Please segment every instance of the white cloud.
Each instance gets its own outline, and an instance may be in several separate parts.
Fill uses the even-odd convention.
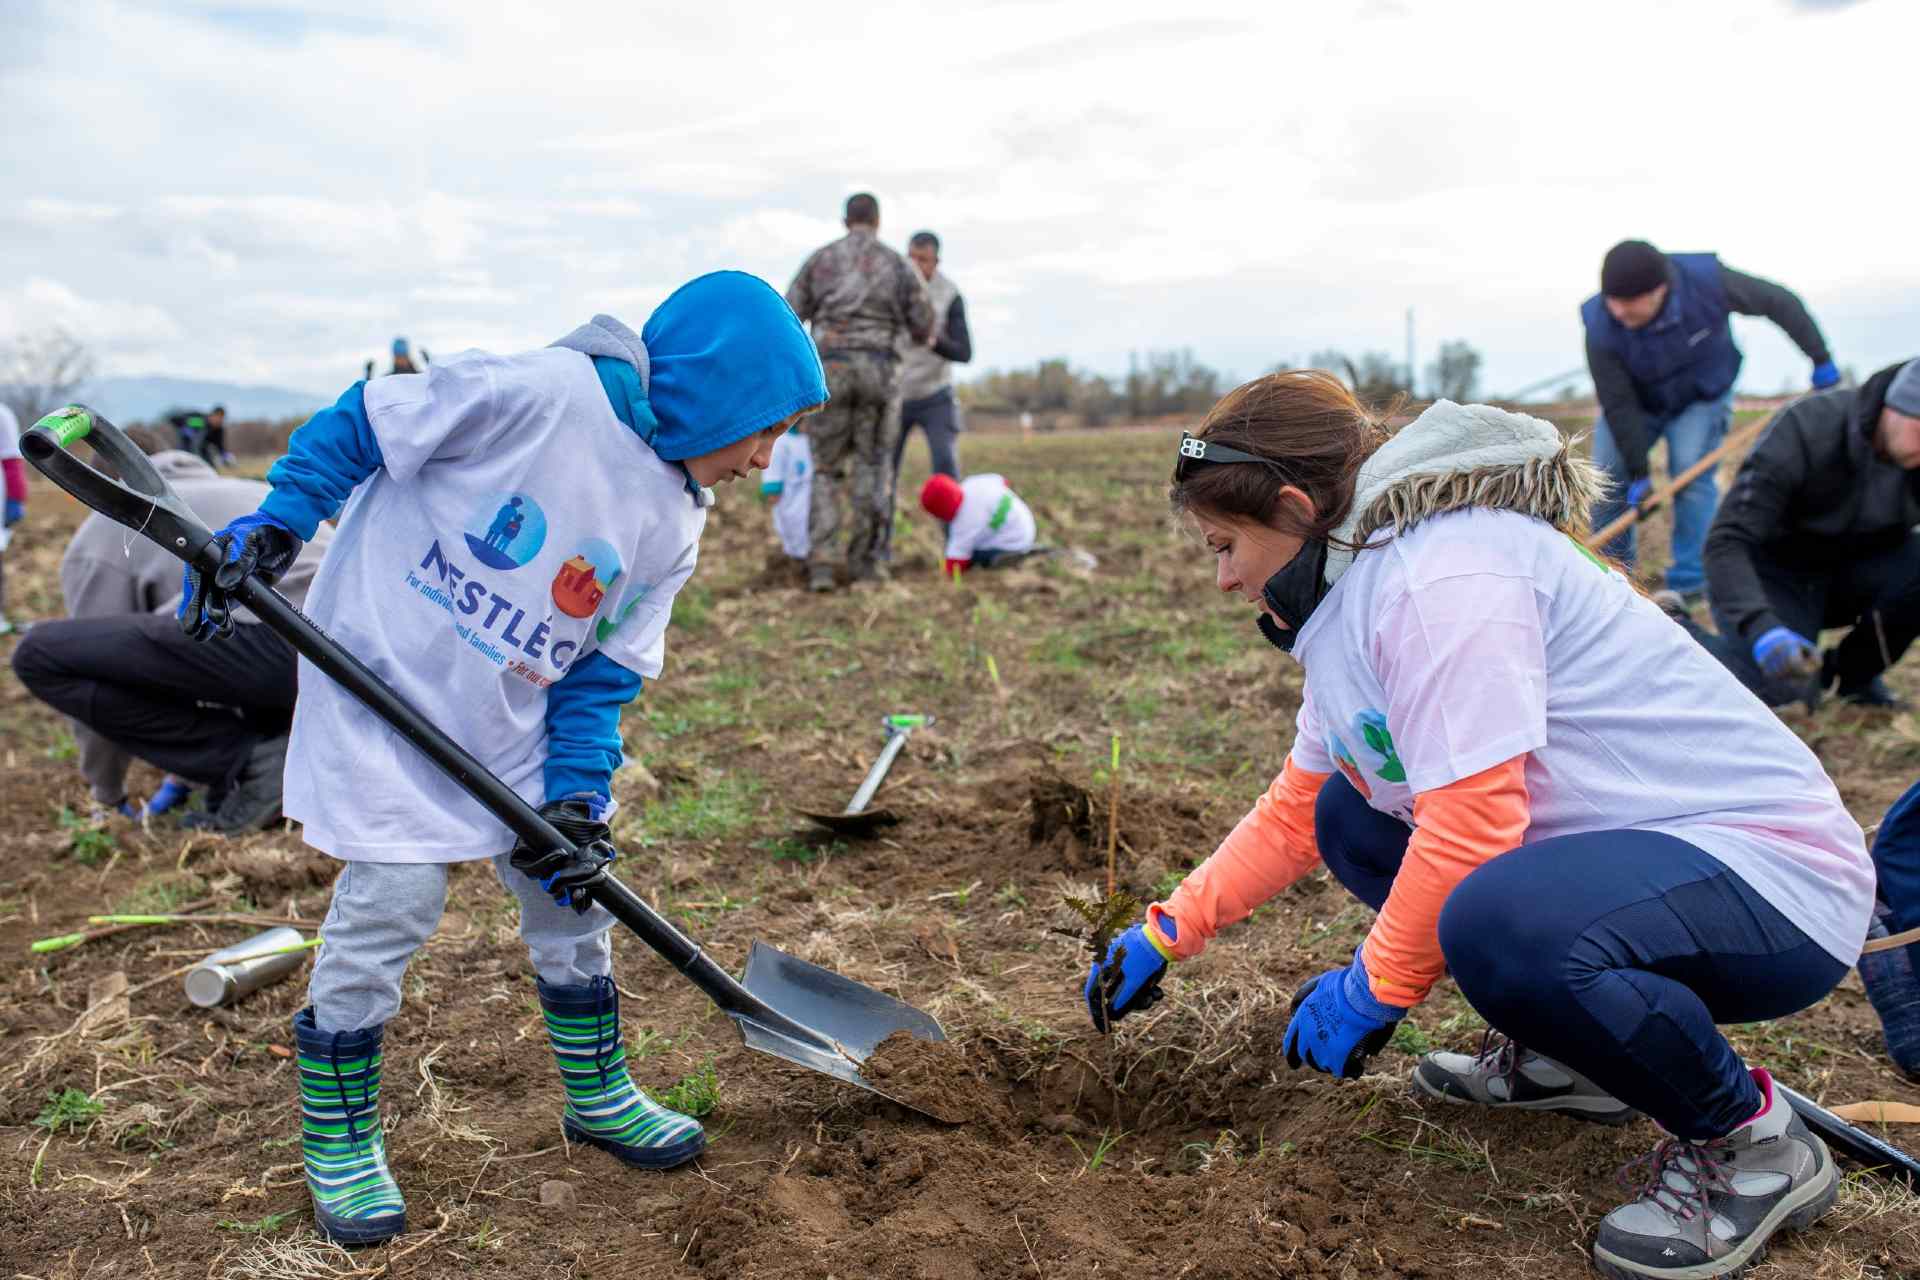
[[[973,306],[980,364],[1008,364],[1056,354],[1117,369],[1131,348],[1182,346],[1242,372],[1327,345],[1399,351],[1405,308],[1417,308],[1424,351],[1461,336],[1486,351],[1488,383],[1506,388],[1581,362],[1576,308],[1608,243],[1635,234],[1675,248],[1705,248],[1802,291],[1846,360],[1866,366],[1920,349],[1920,264],[1896,164],[1912,114],[1904,62],[1920,26],[1912,5],[1623,1],[1605,7],[1476,0],[1446,5],[1191,2],[1172,20],[1158,0],[913,1],[883,10],[840,0],[799,8],[729,0],[645,12],[611,2],[553,14],[507,0],[417,0],[409,5],[66,0],[8,18],[21,50],[0,79],[0,161],[32,194],[0,206],[0,281],[32,281],[0,296],[0,329],[55,311],[87,320],[114,370],[247,377],[323,388],[347,380],[398,331],[431,348],[546,342],[603,306],[636,319],[689,274],[723,265],[755,271],[783,288],[807,251],[837,234],[840,201],[855,188],[878,192],[889,239],[932,226]],[[1792,347],[1760,326],[1748,340],[1753,385],[1805,372]],[[49,98],[44,77],[72,64],[89,66],[88,93]]]

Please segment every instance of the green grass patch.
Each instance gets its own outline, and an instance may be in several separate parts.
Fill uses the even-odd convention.
[[[754,821],[759,783],[738,774],[729,774],[706,783],[672,789],[666,795],[647,801],[636,821],[624,830],[633,832],[631,838],[644,848],[671,839],[703,840],[724,838],[741,832]]]
[[[69,807],[62,807],[57,822],[67,834],[69,851],[75,859],[85,865],[94,866],[106,861],[116,852],[117,846],[114,838],[111,834]]]
[[[69,1087],[64,1089],[48,1092],[48,1103],[35,1118],[34,1125],[56,1134],[63,1129],[70,1133],[77,1132],[97,1119],[105,1107],[83,1091]]]
[[[699,1068],[664,1090],[646,1090],[647,1095],[659,1104],[682,1114],[699,1119],[711,1114],[720,1103],[720,1086],[714,1061],[710,1059]]]
[[[268,1214],[256,1220],[248,1221],[233,1219],[219,1219],[216,1224],[219,1229],[238,1233],[264,1235],[277,1230],[284,1221],[293,1216],[296,1211],[290,1210],[278,1213]]]

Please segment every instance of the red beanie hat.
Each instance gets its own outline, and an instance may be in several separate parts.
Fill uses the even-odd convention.
[[[923,509],[938,520],[950,523],[960,510],[964,493],[959,482],[947,475],[937,473],[930,476],[923,486],[919,500]]]

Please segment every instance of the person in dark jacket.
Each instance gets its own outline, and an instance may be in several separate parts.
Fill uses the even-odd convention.
[[[903,334],[899,341],[901,360],[902,428],[895,447],[893,464],[896,478],[911,431],[917,426],[926,434],[932,472],[961,480],[957,439],[962,427],[953,387],[952,364],[971,362],[972,346],[963,298],[957,286],[939,268],[940,240],[933,232],[922,230],[909,239],[908,256],[924,280],[936,317],[934,331],[926,342],[912,342]]]
[[[1615,481],[1616,495],[1595,505],[1593,519],[1598,530],[1652,493],[1648,453],[1655,440],[1667,439],[1669,475],[1677,475],[1719,445],[1730,423],[1733,388],[1744,357],[1734,342],[1729,319],[1732,313],[1763,316],[1777,324],[1813,362],[1812,384],[1817,390],[1838,384],[1839,375],[1821,333],[1799,297],[1779,285],[1724,267],[1712,253],[1665,254],[1645,241],[1625,241],[1611,248],[1602,263],[1601,290],[1582,304],[1588,364],[1602,412],[1594,431],[1593,457]],[[1702,547],[1715,511],[1717,490],[1710,470],[1676,496],[1668,588],[1696,603],[1705,587]],[[1606,553],[1631,567],[1636,552],[1631,528],[1606,546]]]
[[[1893,708],[1902,705],[1881,678],[1920,633],[1920,434],[1920,359],[1882,369],[1859,388],[1838,388],[1805,397],[1783,410],[1742,465],[1706,540],[1705,558],[1712,608],[1719,635],[1702,640],[1750,689],[1774,706],[1802,698],[1836,684],[1840,699],[1862,705]],[[1822,628],[1852,627],[1837,647],[1821,655],[1815,645]]]

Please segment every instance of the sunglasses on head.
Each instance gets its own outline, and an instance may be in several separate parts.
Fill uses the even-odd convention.
[[[1190,464],[1197,463],[1230,464],[1235,463],[1253,463],[1276,469],[1280,466],[1275,460],[1250,453],[1199,437],[1183,431],[1178,447],[1179,453],[1173,478],[1176,482],[1188,479]]]

